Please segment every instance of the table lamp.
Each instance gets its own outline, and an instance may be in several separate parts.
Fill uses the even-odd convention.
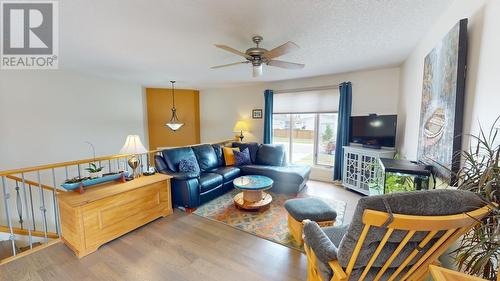
[[[244,131],[247,132],[249,131],[249,127],[247,123],[247,122],[239,120],[235,125],[233,129],[233,132],[240,132],[240,135],[238,136],[240,140],[240,142],[242,142],[244,137],[243,133]]]
[[[148,152],[142,143],[139,136],[137,135],[129,135],[126,139],[125,143],[121,149],[119,154],[129,154],[133,155],[128,159],[128,165],[132,168],[133,172],[132,178],[134,178],[138,176],[137,171],[138,166],[139,168],[140,163],[140,159],[136,157],[139,154],[143,154]]]

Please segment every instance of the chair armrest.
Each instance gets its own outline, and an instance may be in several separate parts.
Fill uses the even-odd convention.
[[[337,260],[337,248],[329,238],[323,231],[316,222],[308,220],[303,220],[304,225],[303,232],[304,240],[318,258],[321,261],[326,264],[332,260]]]
[[[348,279],[347,275],[344,271],[342,267],[339,263],[338,260],[333,260],[329,262],[328,263],[334,273],[332,281],[345,281]]]

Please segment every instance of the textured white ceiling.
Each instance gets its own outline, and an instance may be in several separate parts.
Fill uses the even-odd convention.
[[[147,86],[166,86],[171,79],[179,80],[179,86],[201,88],[259,81],[273,81],[366,69],[401,64],[432,24],[454,0],[222,0],[60,0],[60,68],[93,73],[137,82]],[[211,71],[210,66],[240,61],[240,57],[213,47],[214,43],[225,44],[243,51],[252,46],[251,36],[256,34],[264,36],[262,47],[271,49],[289,40],[298,44],[301,49],[278,59],[307,64],[303,70],[287,70],[264,66],[264,75],[259,78],[252,78],[250,65],[241,65]]]

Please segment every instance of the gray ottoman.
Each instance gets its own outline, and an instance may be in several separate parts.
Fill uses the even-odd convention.
[[[290,233],[299,244],[303,243],[302,235],[303,229],[303,221],[307,219],[318,223],[321,227],[332,226],[334,225],[337,214],[335,209],[319,198],[309,197],[307,198],[300,198],[287,200],[284,205],[284,206],[288,213],[288,225]]]

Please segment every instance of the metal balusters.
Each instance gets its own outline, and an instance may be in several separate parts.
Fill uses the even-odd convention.
[[[78,178],[81,178],[81,165],[79,164],[77,165],[78,171]]]
[[[48,225],[47,221],[46,212],[47,211],[45,205],[44,192],[41,181],[40,171],[38,169],[37,174],[38,181],[39,187],[39,192],[41,203],[40,209],[43,220],[43,225],[44,233],[45,243],[48,243],[48,235],[47,231]]]
[[[111,161],[112,160],[108,159],[108,172],[111,173],[112,172],[111,165]]]
[[[16,205],[19,218],[19,220],[20,228],[23,229],[23,222],[24,224],[23,217],[23,211],[22,202],[19,189],[20,189],[17,181],[15,181],[16,199]]]
[[[53,186],[52,195],[54,211],[54,216],[56,232],[59,237],[61,236],[60,230],[59,211],[57,202],[57,198],[56,194],[57,186],[56,181],[55,170],[56,169],[52,168],[52,176]]]
[[[8,199],[10,198],[10,194],[7,191],[6,183],[5,178],[6,177],[2,176],[2,182],[3,196],[4,200],[5,212],[10,233],[10,235],[9,239],[11,240],[12,250],[14,257],[16,254],[15,237],[12,225],[12,223],[9,211],[9,203]]]
[[[28,184],[29,188],[30,206],[31,206],[30,211],[31,209],[31,216],[32,220],[33,230],[36,231],[36,227],[34,211],[33,203],[32,190],[32,185],[30,184]],[[28,211],[28,207],[26,207],[27,209],[27,213]]]
[[[69,175],[68,166],[63,167],[65,168],[65,178],[66,180],[69,179]]]
[[[30,249],[34,248],[33,247],[33,243],[32,230],[34,225],[35,224],[31,225],[31,218],[27,217],[28,221],[30,221],[30,224],[28,224],[28,236]],[[24,199],[26,208],[28,208],[28,202],[26,189],[25,174],[21,172],[23,191]],[[30,213],[27,209],[27,215],[29,216]],[[31,207],[33,208],[32,204]],[[30,210],[33,211],[33,210],[34,209]]]
[[[119,158],[116,158],[115,160],[117,167],[117,172],[121,171],[120,170]]]

